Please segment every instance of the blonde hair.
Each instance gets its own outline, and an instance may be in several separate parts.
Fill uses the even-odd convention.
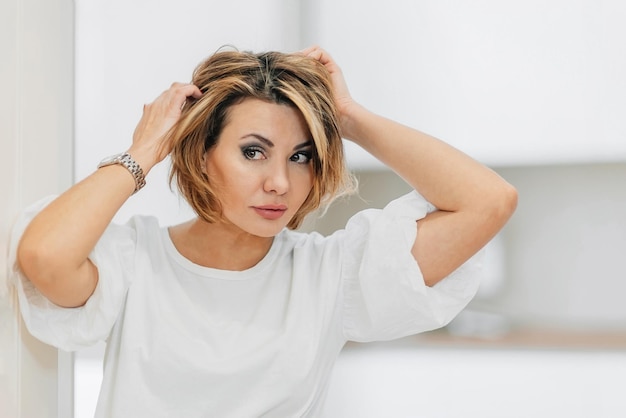
[[[215,146],[226,122],[229,109],[247,98],[254,98],[273,103],[293,106],[301,112],[308,127],[314,145],[312,163],[314,177],[313,186],[306,200],[287,225],[291,229],[297,228],[309,213],[332,202],[337,196],[354,191],[356,182],[346,167],[330,76],[325,67],[316,60],[297,54],[288,54],[277,52],[256,53],[233,51],[219,51],[197,66],[193,73],[192,81],[204,94],[199,100],[189,98],[183,108],[181,117],[170,133],[172,165],[170,175],[170,184],[175,179],[180,192],[201,219],[211,223],[221,219],[221,208],[218,196],[209,179],[202,171],[204,154]]]

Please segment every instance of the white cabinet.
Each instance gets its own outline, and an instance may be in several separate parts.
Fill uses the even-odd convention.
[[[615,0],[600,1],[588,0],[575,2],[560,0],[454,2],[393,0],[387,2],[354,0],[320,0],[309,6],[305,42],[318,43],[328,49],[342,66],[353,95],[374,110],[441,138],[486,163],[499,166],[524,164],[620,161],[626,160],[626,48],[626,3]],[[371,161],[350,148],[352,162],[368,166]]]

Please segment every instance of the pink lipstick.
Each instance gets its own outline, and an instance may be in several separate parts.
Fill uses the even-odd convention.
[[[270,220],[274,220],[278,219],[283,216],[287,209],[286,205],[265,205],[263,206],[254,206],[253,209],[261,216],[266,219]]]

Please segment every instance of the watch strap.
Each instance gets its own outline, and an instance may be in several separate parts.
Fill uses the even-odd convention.
[[[118,164],[124,166],[130,173],[133,177],[135,181],[135,189],[133,193],[137,193],[140,189],[144,187],[146,183],[144,174],[142,169],[140,166],[132,157],[128,152],[125,152],[108,158],[102,161],[97,167],[100,168],[111,165]]]

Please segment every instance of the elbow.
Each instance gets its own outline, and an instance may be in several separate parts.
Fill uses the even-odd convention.
[[[490,218],[502,227],[505,225],[514,213],[518,204],[518,193],[516,188],[510,184],[504,181],[494,192],[490,201]]]
[[[16,252],[16,266],[40,293],[57,306],[71,308],[78,307],[84,305],[95,289],[98,279],[97,271],[94,265],[88,262],[76,267],[69,258],[63,254],[68,250],[60,250],[53,245],[47,245],[39,240],[25,236],[18,245]]]
[[[45,250],[45,246],[34,243],[27,239],[22,239],[18,246],[16,254],[16,262],[17,266],[24,275],[27,278],[39,289],[47,287],[54,281],[52,273],[58,269],[59,257]]]
[[[506,187],[502,194],[503,208],[504,208],[503,212],[505,212],[507,220],[512,216],[516,209],[518,204],[518,194],[517,189],[512,185],[506,182]]]
[[[37,273],[41,270],[38,266],[45,264],[42,260],[42,254],[36,246],[30,244],[30,242],[23,237],[18,246],[16,254],[16,266],[21,272],[25,276],[34,284],[37,286],[40,281],[41,274]]]

